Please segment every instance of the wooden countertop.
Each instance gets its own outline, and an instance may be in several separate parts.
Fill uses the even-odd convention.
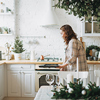
[[[91,61],[87,60],[87,64],[100,64],[100,61]]]
[[[3,65],[5,63],[1,61],[0,60],[0,65]]]
[[[30,61],[32,60],[21,60],[17,61],[13,60],[5,61],[7,60],[2,60],[0,61],[0,65],[3,64],[62,64],[64,62],[39,62],[36,60]]]
[[[5,64],[62,64],[64,62],[39,62],[36,60],[31,61],[29,60],[21,60],[17,61],[13,60],[5,61],[7,60],[1,60],[0,63],[0,65]],[[88,61],[87,59],[87,64],[100,64],[100,61]]]

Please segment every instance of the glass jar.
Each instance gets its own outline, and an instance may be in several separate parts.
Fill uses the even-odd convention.
[[[26,52],[25,55],[25,59],[28,60],[30,59],[30,52]]]

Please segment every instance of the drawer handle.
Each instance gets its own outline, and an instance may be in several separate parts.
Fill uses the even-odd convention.
[[[42,73],[38,72],[37,74],[45,74],[47,73]]]
[[[49,74],[47,73],[42,73],[38,72],[37,74]],[[58,74],[56,73],[51,73],[54,74]]]

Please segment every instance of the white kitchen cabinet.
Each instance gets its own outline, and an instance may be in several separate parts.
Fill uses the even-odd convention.
[[[22,82],[22,97],[34,97],[35,95],[35,90],[34,92],[35,88],[35,72],[33,71],[22,71],[22,80],[21,78]]]
[[[96,83],[96,79],[97,79],[94,74],[95,69],[96,70],[100,70],[100,64],[88,64],[89,71],[89,75],[88,82],[90,81],[94,83],[95,81]]]
[[[8,96],[12,96],[25,97],[34,97],[35,95],[35,71],[33,69],[34,65],[27,65],[21,64],[23,65],[19,64],[15,65],[14,64],[12,65],[8,65],[7,71],[8,69],[7,73],[8,71]],[[18,66],[18,70],[17,68]],[[27,68],[27,72],[26,70]]]
[[[100,64],[95,64],[94,67],[94,72],[96,70],[100,70]],[[96,82],[97,78],[94,73],[94,82]],[[100,83],[100,81],[98,82]],[[99,85],[100,85],[100,84],[99,84]]]
[[[0,65],[0,100],[3,100],[4,96],[4,66],[2,65]]]
[[[87,21],[83,21],[81,22],[82,32],[82,36],[100,36],[100,24],[97,23],[97,21],[93,21],[90,23]],[[96,19],[94,18],[92,17],[92,19]]]
[[[94,82],[94,65],[92,64],[88,64],[89,74],[88,79],[88,83],[89,81]]]
[[[8,78],[8,96],[21,96],[21,84],[20,79],[21,81],[21,76],[20,71],[8,71],[8,76],[7,74]]]

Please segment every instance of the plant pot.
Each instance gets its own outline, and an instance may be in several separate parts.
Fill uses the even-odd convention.
[[[21,60],[21,53],[14,53],[14,58],[16,61]]]
[[[4,31],[4,34],[8,34],[8,32],[6,31]]]

